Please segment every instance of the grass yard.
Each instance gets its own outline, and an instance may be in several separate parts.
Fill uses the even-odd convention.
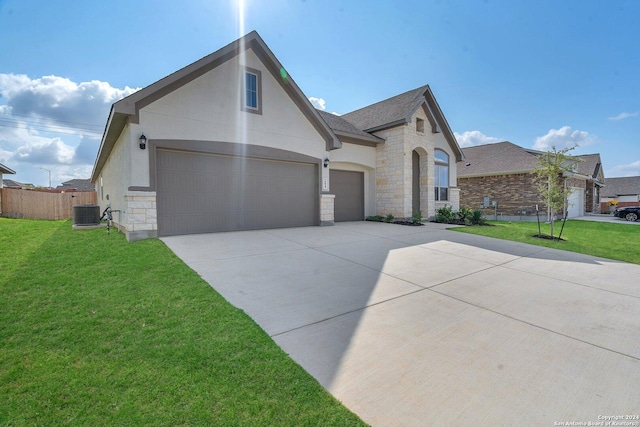
[[[159,239],[128,243],[119,232],[106,236],[105,230],[71,231],[71,221],[43,221],[0,218],[0,425],[95,425],[303,426],[347,426],[364,424],[322,388],[318,383],[293,361],[243,312],[231,306],[194,272],[182,263]]]
[[[482,226],[473,226],[454,228],[452,230],[542,246],[591,255],[599,257],[640,264],[640,226],[628,224],[621,224],[576,220],[567,220],[562,236],[563,241],[541,239],[532,236],[538,233],[538,223],[489,221],[492,227]],[[542,234],[550,235],[550,225],[541,223]],[[553,234],[557,237],[563,222],[556,222]]]

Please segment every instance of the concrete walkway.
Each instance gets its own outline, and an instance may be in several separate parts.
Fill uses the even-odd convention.
[[[603,416],[640,414],[640,266],[566,252],[449,231],[442,226],[408,227],[381,223],[359,222],[329,226],[168,237],[161,239],[230,302],[248,313],[284,350],[328,390],[367,423],[378,426],[475,425],[552,425],[556,422],[599,422]]]

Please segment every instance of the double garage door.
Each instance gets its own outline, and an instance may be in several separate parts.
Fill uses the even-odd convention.
[[[317,164],[200,153],[162,149],[156,151],[156,177],[158,232],[160,236],[200,233],[318,225],[319,220],[318,193],[318,168]]]

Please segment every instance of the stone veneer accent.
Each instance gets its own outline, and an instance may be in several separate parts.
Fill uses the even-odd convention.
[[[157,237],[157,221],[156,192],[138,191],[128,191],[125,195],[125,223],[122,227],[129,241],[152,237]]]
[[[335,194],[322,194],[320,200],[320,225],[325,226],[330,225],[334,225],[334,216]]]
[[[412,154],[414,150],[420,155],[420,208],[423,218],[431,218],[435,216],[436,209],[443,206],[451,206],[454,210],[458,210],[460,206],[459,190],[455,186],[450,187],[450,197],[448,201],[442,202],[435,202],[434,188],[434,167],[433,163],[436,134],[432,134],[427,125],[425,132],[417,132],[415,124],[416,118],[421,118],[428,124],[427,118],[422,110],[418,110],[410,123],[375,132],[376,136],[385,139],[385,143],[376,146],[376,214],[384,216],[391,214],[398,218],[409,218],[413,215],[412,190],[412,179],[413,173]],[[449,152],[451,160],[450,165],[450,181],[454,186],[457,179],[454,175],[455,165],[455,156]]]

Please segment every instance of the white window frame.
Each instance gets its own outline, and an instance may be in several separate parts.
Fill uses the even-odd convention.
[[[262,94],[261,71],[248,67],[243,67],[241,78],[242,89],[241,102],[241,107],[242,111],[244,111],[256,114],[262,114]],[[247,91],[250,90],[247,86],[247,75],[255,76],[256,86],[255,90],[256,100],[256,106],[248,105],[247,100]]]
[[[450,155],[446,151],[439,149],[434,149],[434,193],[435,201],[449,201],[450,191],[449,192],[450,174]],[[441,167],[447,167],[447,186],[442,186],[439,185],[440,170]],[[447,162],[442,161],[437,159],[436,152],[440,152],[444,154],[447,158]],[[440,198],[440,188],[446,188],[446,198]]]

